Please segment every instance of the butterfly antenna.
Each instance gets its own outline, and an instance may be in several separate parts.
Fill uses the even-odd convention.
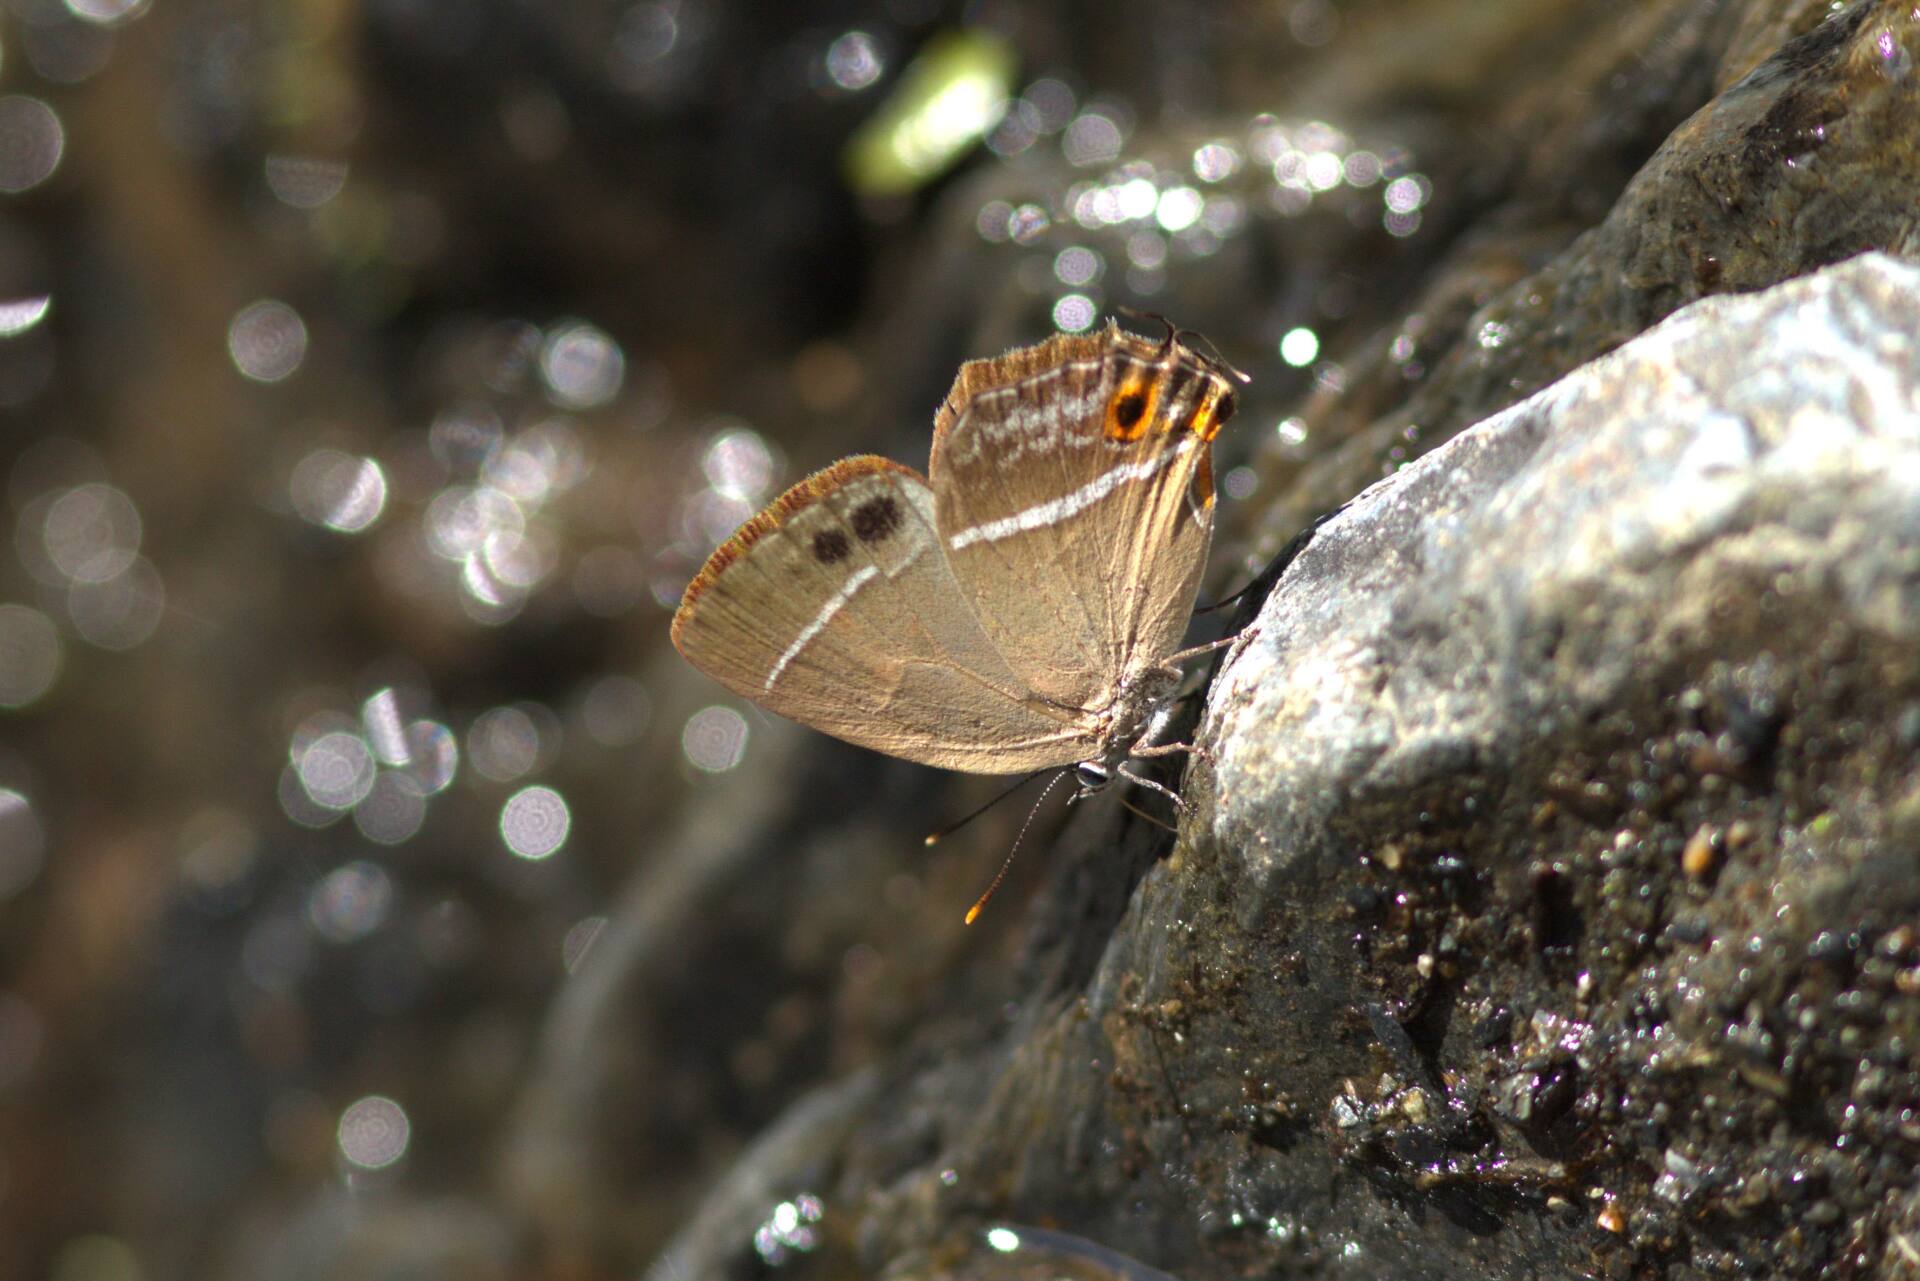
[[[1184,341],[1205,346],[1206,358],[1223,372],[1244,385],[1251,384],[1252,378],[1225,358],[1210,338],[1196,331],[1182,329],[1166,316],[1136,308],[1125,304],[1116,304],[1115,311],[1130,318],[1158,323],[1166,327],[1167,333],[1162,343],[1163,352],[1176,343]]]
[[[1135,806],[1122,797],[1119,801],[1122,807],[1138,817],[1170,833],[1178,835],[1178,829],[1170,825]]]
[[[1168,351],[1179,338],[1180,330],[1169,318],[1158,313],[1147,311],[1124,304],[1116,304],[1115,311],[1132,319],[1156,323],[1165,327],[1167,332],[1162,344],[1162,352]]]
[[[1188,330],[1178,330],[1175,335],[1180,339],[1189,340],[1193,343],[1204,345],[1208,359],[1222,371],[1244,385],[1251,385],[1252,377],[1227,360],[1210,338],[1196,331]]]
[[[978,918],[987,903],[1003,881],[1026,833],[1044,801],[1054,788],[1070,771],[1063,769],[1056,774],[1037,799],[1000,868],[988,886],[966,913],[965,924],[970,925]]]
[[[1046,771],[1042,768],[1020,778],[984,803],[958,820],[926,836],[923,843],[927,846],[933,846],[987,812]]]

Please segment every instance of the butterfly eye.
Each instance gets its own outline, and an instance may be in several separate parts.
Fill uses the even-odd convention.
[[[1095,762],[1080,762],[1075,767],[1075,779],[1082,792],[1093,792],[1104,788],[1112,779],[1106,768]]]
[[[1216,422],[1223,424],[1235,414],[1237,406],[1236,398],[1230,390],[1222,393],[1217,403],[1215,416]]]

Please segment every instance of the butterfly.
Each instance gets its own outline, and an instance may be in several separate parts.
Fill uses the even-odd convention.
[[[936,767],[996,775],[1071,765],[1082,796],[1121,776],[1184,803],[1172,791],[1128,768],[1128,759],[1192,749],[1157,741],[1171,715],[1185,661],[1232,640],[1180,650],[1208,553],[1214,511],[1211,442],[1234,411],[1234,370],[1195,351],[1170,324],[1164,341],[1143,338],[1110,324],[1094,334],[1060,335],[996,358],[965,362],[935,421],[927,476],[880,456],[851,457],[804,478],[739,528],[692,579],[672,623],[672,640],[691,665],[767,709],[860,746]]]

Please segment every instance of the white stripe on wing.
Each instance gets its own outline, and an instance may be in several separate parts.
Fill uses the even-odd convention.
[[[847,581],[822,607],[819,613],[799,634],[781,655],[769,672],[763,689],[769,693],[782,673],[803,648],[813,640],[864,585],[880,573],[878,566],[868,565],[853,574]]]
[[[1149,478],[1192,447],[1195,437],[1188,436],[1171,449],[1162,451],[1149,458],[1112,467],[1076,490],[1005,517],[957,532],[948,539],[949,549],[958,550],[979,542],[990,542],[1058,523],[1075,515],[1108,496],[1123,484]]]

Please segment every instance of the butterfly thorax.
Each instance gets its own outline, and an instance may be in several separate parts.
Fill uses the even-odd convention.
[[[1163,732],[1172,715],[1182,675],[1177,669],[1156,665],[1135,673],[1122,683],[1107,710],[1101,732],[1101,753],[1074,766],[1082,795],[1103,789],[1137,747],[1151,745]]]

